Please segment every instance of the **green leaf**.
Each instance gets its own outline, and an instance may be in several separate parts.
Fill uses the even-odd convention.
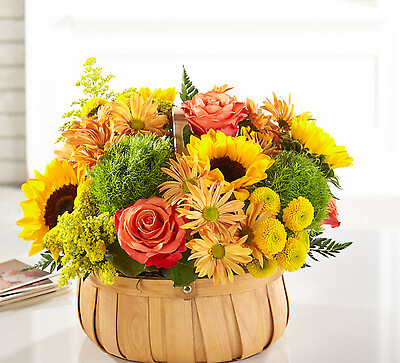
[[[198,274],[195,272],[194,261],[187,261],[191,253],[189,249],[182,254],[182,259],[178,261],[177,265],[168,269],[162,268],[161,271],[164,276],[168,279],[174,281],[174,287],[187,286],[198,278]]]
[[[182,134],[183,142],[185,149],[187,145],[190,141],[190,137],[194,134],[191,131],[190,127],[188,124],[184,126]]]
[[[184,102],[190,100],[199,92],[197,88],[193,85],[186,71],[184,65],[183,68],[182,83],[180,97],[183,103]]]
[[[112,263],[113,266],[120,272],[127,276],[131,277],[135,277],[145,270],[145,265],[141,264],[135,260],[130,257],[119,245],[118,240],[110,245],[107,246],[107,253],[105,254],[105,258]]]

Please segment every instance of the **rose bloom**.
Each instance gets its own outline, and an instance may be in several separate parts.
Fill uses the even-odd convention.
[[[122,210],[118,211],[115,216],[115,226],[119,242],[122,248],[135,260],[147,266],[153,265],[157,268],[169,268],[175,266],[182,257],[182,253],[187,249],[185,236],[187,232],[180,227],[187,222],[185,217],[180,217],[175,206],[168,206],[162,198],[156,197],[152,197],[148,199],[142,199]]]
[[[245,107],[245,103],[241,102],[237,102],[230,96],[223,92],[210,91],[204,94],[202,93],[198,93],[192,98],[194,99],[182,103],[182,108],[186,117],[189,122],[191,129],[194,134],[199,136],[208,132],[209,129],[219,130],[228,136],[236,136],[238,131],[238,123],[248,116]]]
[[[328,218],[324,219],[322,223],[325,224],[329,224],[332,228],[339,227],[341,223],[338,219],[338,215],[336,203],[335,199],[331,199],[328,204]]]

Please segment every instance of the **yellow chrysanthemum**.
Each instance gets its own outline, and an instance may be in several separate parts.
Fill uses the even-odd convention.
[[[310,201],[306,198],[301,196],[296,199],[293,199],[283,211],[283,215],[282,217],[286,227],[294,231],[300,231],[306,228],[310,225],[314,218],[314,209]]]
[[[162,90],[161,88],[154,89],[154,91],[151,91],[150,88],[146,87],[146,88],[142,87],[136,92],[140,94],[146,99],[148,99],[151,95],[151,97],[166,101],[172,102],[173,103],[178,92],[176,91],[175,87]]]
[[[267,187],[259,187],[252,192],[250,196],[250,203],[256,203],[261,201],[264,203],[262,211],[270,211],[271,215],[277,215],[279,212],[281,207],[279,195],[271,189]]]
[[[291,124],[291,131],[293,139],[298,140],[307,148],[309,149],[311,153],[321,155],[326,155],[326,161],[333,169],[338,168],[351,166],[353,163],[353,158],[349,156],[344,146],[337,145],[332,137],[322,129],[316,126],[315,121],[311,121],[307,115],[303,114],[302,115],[293,117]]]
[[[191,157],[197,156],[200,163],[209,166],[210,171],[207,177],[208,183],[219,182],[224,184],[224,191],[232,189],[237,190],[253,184],[266,178],[266,170],[275,162],[267,155],[263,154],[262,148],[257,144],[251,141],[247,141],[244,136],[235,137],[227,136],[220,131],[215,132],[212,128],[207,134],[203,134],[200,139],[196,137],[192,136],[187,147],[188,152]]]
[[[247,265],[246,266],[248,271],[253,277],[261,279],[265,278],[275,273],[276,269],[277,269],[278,265],[277,261],[274,259],[264,259],[262,266],[259,261],[255,259]]]
[[[301,241],[297,238],[289,238],[284,248],[281,252],[277,254],[276,258],[279,265],[284,270],[292,272],[297,270],[301,268],[304,264],[306,259],[307,253],[303,246]]]
[[[218,285],[220,281],[224,286],[229,278],[229,281],[233,282],[233,272],[239,275],[246,273],[239,264],[248,264],[251,260],[251,249],[242,246],[245,240],[245,237],[234,243],[224,240],[223,236],[218,236],[205,230],[200,234],[202,238],[193,239],[185,245],[193,251],[188,260],[196,259],[194,264],[196,268],[196,272],[199,273],[199,277],[203,277],[207,275],[209,278],[213,277],[214,284]]]
[[[167,115],[159,115],[157,110],[158,104],[157,102],[153,102],[151,97],[145,99],[141,94],[133,93],[130,97],[130,108],[123,101],[119,100],[110,103],[111,109],[111,127],[112,131],[124,135],[141,134],[153,132],[160,136],[166,134],[166,131],[162,128],[168,121]]]
[[[57,218],[65,212],[72,212],[75,199],[80,192],[79,190],[85,179],[85,170],[79,167],[76,171],[68,162],[55,159],[47,165],[44,176],[35,170],[35,179],[29,179],[27,183],[23,184],[21,188],[27,199],[20,203],[25,216],[16,223],[25,229],[18,235],[26,241],[33,241],[30,249],[29,256],[33,255],[39,252],[43,249],[43,238],[48,231],[57,225]]]
[[[101,106],[106,104],[108,102],[104,99],[100,98],[93,98],[86,102],[82,108],[81,112],[81,116],[83,116],[91,119],[97,116],[97,112],[98,110]]]
[[[257,228],[254,233],[254,241],[261,251],[266,255],[273,255],[279,252],[284,248],[286,241],[287,235],[284,227],[282,223],[278,220],[274,218],[268,218],[267,220],[260,224]]]

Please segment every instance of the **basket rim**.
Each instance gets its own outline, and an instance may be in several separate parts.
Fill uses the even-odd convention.
[[[262,279],[254,278],[251,274],[247,273],[243,275],[235,275],[233,283],[228,282],[226,285],[221,285],[215,286],[212,279],[206,278],[199,278],[189,285],[191,289],[185,289],[182,287],[173,287],[173,281],[160,277],[133,278],[125,276],[116,276],[114,284],[110,285],[104,284],[96,274],[91,274],[85,281],[93,286],[113,293],[122,294],[133,296],[150,297],[158,297],[181,298],[185,300],[189,300],[195,297],[201,297],[227,295],[234,293],[238,293],[253,290],[271,284],[283,275],[283,271],[279,267],[274,274],[266,278]]]

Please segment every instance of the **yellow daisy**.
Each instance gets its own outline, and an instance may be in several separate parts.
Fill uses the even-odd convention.
[[[255,231],[259,225],[265,221],[270,215],[270,211],[262,211],[263,205],[262,201],[257,203],[251,203],[248,207],[245,214],[246,218],[239,221],[239,226],[234,234],[234,239],[239,240],[244,237],[246,237],[246,242],[245,240],[244,246],[250,248],[252,251],[253,258],[258,260],[260,265],[263,266],[264,258],[262,251],[259,247],[255,242],[254,235]]]
[[[292,272],[297,270],[301,268],[304,264],[306,259],[307,253],[303,246],[301,241],[297,238],[289,238],[284,248],[281,252],[277,254],[276,258],[279,265],[284,270]]]
[[[178,92],[176,91],[175,87],[162,90],[161,88],[154,89],[154,91],[151,91],[150,88],[146,87],[146,88],[142,87],[136,92],[140,94],[145,98],[143,99],[147,99],[150,97],[165,101],[168,101],[173,103]]]
[[[79,192],[80,186],[84,182],[85,178],[84,169],[79,168],[75,171],[68,162],[55,159],[47,165],[44,176],[35,170],[35,179],[29,179],[27,183],[23,184],[21,188],[27,199],[20,203],[25,216],[16,223],[25,229],[18,235],[26,241],[33,241],[29,252],[29,256],[33,255],[39,252],[43,249],[43,238],[48,231],[57,225],[57,218],[65,212],[73,212],[75,198]]]
[[[263,205],[262,211],[270,211],[271,215],[277,215],[279,212],[281,207],[279,195],[271,189],[267,187],[259,187],[252,192],[250,196],[250,203],[254,203],[262,201]]]
[[[278,265],[277,261],[274,259],[264,259],[263,264],[260,263],[259,260],[254,259],[253,261],[249,263],[246,267],[248,271],[253,277],[261,279],[265,278],[275,273],[276,269],[277,269]]]
[[[267,220],[260,224],[254,233],[254,242],[262,252],[266,255],[273,255],[279,252],[284,248],[286,241],[287,235],[284,227],[282,223],[278,220],[274,218],[268,218]]]
[[[150,97],[145,100],[141,94],[133,93],[130,97],[130,108],[123,101],[119,100],[110,103],[111,109],[111,127],[112,131],[123,135],[142,134],[150,132],[153,132],[160,136],[166,134],[166,131],[162,127],[169,122],[166,115],[159,115],[157,111],[158,103],[156,102],[152,102],[152,97]]]
[[[244,136],[235,137],[227,136],[224,133],[210,129],[207,134],[204,134],[199,138],[192,136],[190,142],[187,146],[188,153],[193,158],[197,155],[200,163],[209,166],[210,170],[207,179],[210,184],[214,182],[221,182],[224,186],[224,191],[232,189],[237,190],[253,184],[266,178],[266,170],[275,162],[267,155],[263,154],[262,148],[257,144],[251,141],[247,141]]]
[[[299,116],[294,116],[291,125],[291,131],[293,139],[298,140],[307,148],[309,149],[311,153],[321,155],[326,155],[326,161],[333,169],[343,167],[347,167],[353,165],[353,158],[349,156],[344,146],[338,146],[332,137],[322,129],[316,126],[315,121],[311,121],[305,113]]]
[[[197,157],[195,157],[190,167],[188,163],[187,156],[177,154],[177,160],[170,159],[169,163],[170,167],[168,168],[160,168],[163,172],[172,177],[176,181],[169,181],[165,182],[160,185],[160,191],[164,193],[164,199],[168,200],[170,204],[174,204],[186,197],[189,192],[190,194],[187,184],[198,186],[198,180],[205,177],[209,169],[199,166]]]
[[[248,264],[251,260],[251,249],[242,246],[245,240],[245,237],[235,243],[232,243],[222,238],[222,236],[217,236],[211,233],[205,231],[200,233],[201,238],[193,239],[187,243],[187,247],[191,249],[192,253],[188,260],[196,259],[194,264],[196,268],[196,272],[199,273],[199,277],[203,277],[207,275],[209,278],[213,277],[214,284],[218,285],[220,281],[224,286],[229,278],[229,281],[233,282],[233,272],[242,276],[245,272],[239,264]]]
[[[287,228],[291,229],[293,231],[300,231],[306,228],[310,225],[314,218],[314,209],[310,201],[306,198],[301,196],[296,199],[293,199],[283,211],[282,218]]]
[[[209,228],[212,232],[217,232],[225,236],[231,236],[234,231],[228,229],[231,227],[237,226],[237,222],[246,218],[243,214],[242,209],[244,202],[239,200],[228,201],[232,193],[232,190],[228,191],[225,195],[221,196],[222,188],[222,184],[213,183],[208,189],[207,185],[203,179],[199,179],[199,187],[190,183],[186,184],[190,192],[186,198],[182,208],[177,208],[178,211],[192,221],[185,224],[181,228],[188,229],[192,229],[191,235],[205,228]]]
[[[83,116],[91,119],[92,118],[97,117],[97,112],[101,106],[105,105],[108,102],[104,99],[100,98],[93,98],[86,102],[82,108],[81,112],[81,116]]]

